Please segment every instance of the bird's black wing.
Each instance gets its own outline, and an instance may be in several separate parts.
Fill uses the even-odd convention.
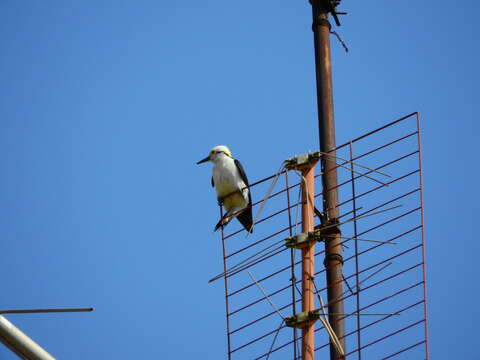
[[[247,208],[238,215],[237,218],[247,231],[251,233],[253,232],[253,224],[252,207],[251,192],[249,188],[248,195],[248,204]],[[239,172],[241,178],[245,184],[245,185],[249,186],[249,182],[243,167],[239,161],[235,159],[234,162]]]
[[[214,180],[212,175],[211,182],[212,187],[214,187]]]
[[[248,186],[249,184],[248,179],[242,165],[239,160],[235,159],[234,162],[239,172],[240,176],[244,183]]]

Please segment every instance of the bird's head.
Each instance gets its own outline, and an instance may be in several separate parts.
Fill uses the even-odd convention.
[[[210,161],[215,163],[217,161],[223,158],[224,157],[228,157],[233,158],[231,153],[228,147],[223,145],[218,145],[211,149],[208,156],[205,158],[197,162],[197,164],[199,164]]]

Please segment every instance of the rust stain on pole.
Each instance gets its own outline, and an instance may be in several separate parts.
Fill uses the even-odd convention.
[[[323,0],[311,0],[313,21],[312,28],[314,36],[317,94],[318,117],[319,127],[320,148],[322,152],[332,155],[322,157],[323,208],[328,218],[334,220],[338,218],[338,202],[337,179],[335,156],[335,128],[333,112],[333,93],[330,46],[330,24],[328,20],[328,9]],[[325,261],[329,304],[328,309],[330,314],[344,314],[343,300],[335,302],[334,299],[340,298],[343,292],[342,277],[343,260],[340,233],[335,236],[325,239]],[[329,320],[335,333],[340,340],[342,347],[346,350],[344,335],[344,321],[340,315],[329,315]],[[330,348],[331,360],[344,359],[344,358],[331,343]]]
[[[315,243],[311,242],[309,245],[302,249],[302,312],[310,311],[315,309],[315,300],[314,285],[312,281],[315,271],[314,269]],[[302,171],[303,180],[302,185],[302,232],[310,232],[314,230],[314,211],[313,207],[314,201],[314,166],[310,166]],[[314,351],[315,347],[314,340],[314,321],[302,328],[302,360],[314,360]]]

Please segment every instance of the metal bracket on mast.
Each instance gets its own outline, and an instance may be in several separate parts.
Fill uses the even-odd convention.
[[[315,242],[321,241],[321,237],[319,236],[318,232],[314,231],[313,232],[301,233],[297,235],[288,237],[285,240],[285,245],[288,249],[289,248],[301,249],[309,245],[310,243]]]
[[[318,232],[319,236],[323,238],[328,238],[326,239],[333,237],[338,234],[341,234],[341,232],[338,219],[335,218],[331,219],[327,219],[329,220],[321,219],[322,223],[316,226],[315,227],[315,232]]]
[[[346,15],[346,13],[344,12],[339,12],[335,9],[340,5],[341,0],[309,0],[313,6],[313,2],[317,2],[322,8],[324,12],[326,12],[331,13],[337,26],[341,26],[338,16],[339,15]]]
[[[332,219],[325,221],[321,224],[316,226],[314,231],[300,234],[288,237],[285,240],[285,247],[290,248],[301,249],[307,246],[312,242],[329,241],[325,239],[332,238],[341,233],[339,226],[339,223],[337,219]]]
[[[285,168],[288,170],[294,170],[301,171],[309,167],[313,166],[320,160],[321,156],[321,152],[317,151],[318,152],[309,153],[286,159],[284,162]]]
[[[298,328],[302,328],[313,323],[318,320],[319,320],[320,316],[320,311],[321,310],[317,309],[316,310],[308,311],[299,313],[285,318],[285,324],[287,327]]]

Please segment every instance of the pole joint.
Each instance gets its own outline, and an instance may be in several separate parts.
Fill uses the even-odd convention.
[[[324,265],[327,269],[329,264],[329,263],[335,261],[336,263],[340,263],[343,267],[344,262],[343,257],[341,254],[337,253],[327,253],[324,259]]]
[[[331,24],[328,20],[327,18],[324,18],[320,16],[316,16],[318,17],[315,17],[312,23],[312,31],[315,32],[316,28],[321,26],[325,26],[328,27],[329,33],[331,30]]]

